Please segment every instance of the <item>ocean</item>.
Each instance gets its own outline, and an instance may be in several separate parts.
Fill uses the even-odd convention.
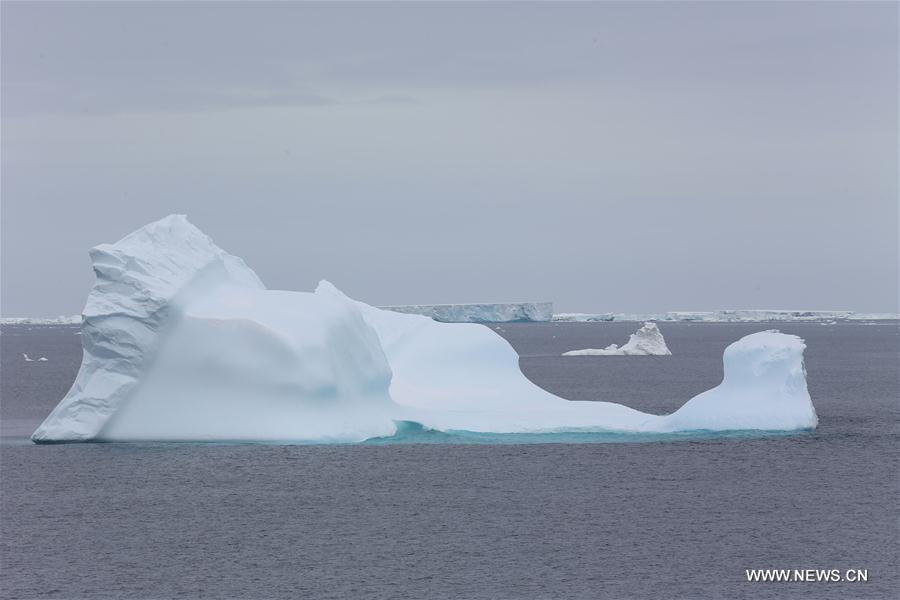
[[[0,337],[0,597],[5,598],[427,598],[431,599],[660,598],[896,598],[900,589],[900,340],[897,321],[869,323],[661,323],[672,357],[561,357],[563,351],[625,342],[636,323],[530,323],[491,325],[517,349],[524,374],[547,390],[570,399],[615,401],[647,412],[666,413],[720,381],[722,352],[729,343],[757,330],[776,328],[805,338],[809,389],[820,419],[818,430],[789,435],[524,437],[497,441],[412,432],[387,442],[352,445],[168,444],[103,444],[33,445],[27,438],[70,387],[82,357],[76,327],[3,326]],[[747,582],[747,568],[866,570],[868,582]],[[25,363],[22,353],[49,360]]]

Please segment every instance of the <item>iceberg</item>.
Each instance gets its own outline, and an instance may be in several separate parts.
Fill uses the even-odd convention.
[[[551,321],[553,314],[553,302],[519,302],[517,303],[485,303],[387,306],[381,307],[386,310],[409,314],[417,314],[427,316],[437,321],[452,323],[494,323],[517,322],[542,322]]]
[[[569,401],[535,386],[520,372],[516,351],[492,329],[474,323],[442,323],[426,316],[379,309],[348,298],[324,280],[313,293],[268,290],[244,261],[223,251],[182,216],[174,215],[143,227],[114,244],[99,246],[90,251],[96,278],[83,313],[83,361],[73,387],[32,435],[34,442],[159,441],[355,442],[392,436],[409,424],[446,432],[519,433],[598,432],[662,433],[692,430],[718,431],[748,429],[791,431],[816,427],[817,417],[806,387],[802,339],[772,331],[751,334],[726,348],[724,359],[725,376],[721,385],[693,398],[672,415],[650,415],[613,402]]]
[[[564,356],[606,356],[617,355],[621,356],[648,355],[662,356],[671,354],[660,331],[655,323],[646,321],[637,332],[631,335],[628,342],[621,347],[612,344],[603,349],[586,349],[569,351],[562,354]]]
[[[674,413],[661,417],[660,430],[669,432],[701,429],[714,431],[733,430],[785,430],[814,429],[818,422],[807,389],[806,374],[802,358],[805,344],[798,336],[782,334],[776,330],[768,330],[746,336],[728,346],[724,352],[724,378],[720,385],[694,397]]]

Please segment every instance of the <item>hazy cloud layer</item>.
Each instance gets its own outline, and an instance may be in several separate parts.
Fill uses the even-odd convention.
[[[898,5],[891,3],[573,3],[569,4],[35,3],[2,3],[2,314],[39,315],[79,312],[92,279],[85,250],[171,212],[184,212],[226,249],[245,258],[272,288],[311,289],[318,278],[329,278],[350,294],[373,303],[396,303],[552,299],[560,310],[654,310],[734,307],[898,310]]]

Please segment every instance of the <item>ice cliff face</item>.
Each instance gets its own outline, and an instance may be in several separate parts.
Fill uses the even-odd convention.
[[[654,355],[658,356],[671,355],[671,351],[669,350],[661,333],[655,323],[645,322],[637,332],[631,335],[628,342],[621,347],[612,344],[603,349],[590,349],[576,350],[565,352],[562,356],[589,356],[598,355],[603,356],[618,355],[622,356],[639,355]]]
[[[314,294],[266,290],[253,272],[239,259],[222,251],[182,216],[172,216],[142,228],[113,245],[98,246],[91,253],[97,278],[84,312],[83,334],[84,360],[71,390],[33,435],[35,442],[155,440],[356,441],[395,433],[398,421],[414,421],[433,429],[500,433],[582,431],[664,432],[691,429],[749,429],[791,430],[816,427],[816,416],[806,388],[802,362],[803,341],[771,331],[748,336],[726,349],[724,383],[694,398],[670,416],[654,416],[609,402],[568,401],[544,391],[522,376],[514,349],[491,329],[475,324],[441,323],[424,316],[381,310],[349,299],[327,282],[321,283]],[[635,348],[657,343],[652,327],[628,341]]]

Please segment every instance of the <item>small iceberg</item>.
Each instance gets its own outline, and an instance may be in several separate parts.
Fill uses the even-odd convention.
[[[587,349],[568,351],[561,355],[565,356],[666,356],[672,354],[665,343],[665,339],[655,323],[646,321],[639,330],[630,336],[629,341],[621,347],[612,344],[603,349]]]
[[[725,349],[723,383],[693,398],[671,415],[650,415],[613,402],[564,400],[531,383],[519,370],[517,352],[491,328],[471,323],[442,323],[425,316],[382,310],[349,298],[324,280],[313,293],[268,290],[244,261],[223,251],[183,216],[173,215],[141,228],[116,243],[97,246],[90,251],[96,278],[82,315],[83,361],[72,388],[34,433],[31,440],[40,443],[102,441],[232,441],[330,443],[389,438],[410,427],[450,434],[555,434],[609,432],[656,435],[674,432],[751,430],[792,431],[815,428],[818,420],[807,389],[803,361],[804,342],[799,337],[768,330],[747,336]],[[652,323],[641,329],[622,349],[663,340]]]
[[[45,362],[49,360],[45,357],[41,357],[37,359],[36,360],[29,357],[27,353],[23,353],[23,357],[25,362]]]

